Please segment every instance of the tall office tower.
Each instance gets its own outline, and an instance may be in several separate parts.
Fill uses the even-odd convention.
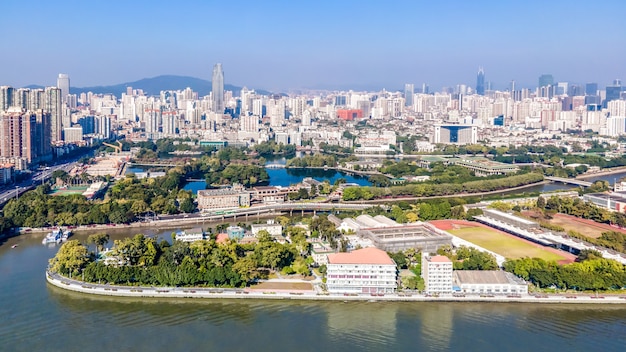
[[[412,84],[405,84],[404,99],[405,97],[405,106],[409,107],[413,105],[414,85]]]
[[[422,88],[422,93],[425,94],[429,94],[429,86],[425,83],[423,83]]]
[[[66,102],[67,97],[70,93],[70,80],[69,75],[65,74],[59,74],[57,80],[57,88],[61,89],[61,94],[62,102]]]
[[[597,94],[598,88],[598,84],[596,83],[586,83],[585,88],[585,95],[592,96],[596,96]]]
[[[620,98],[620,96],[622,87],[618,85],[615,85],[611,86],[606,86],[605,89],[605,99],[603,103],[603,107],[606,108],[608,102],[621,99]]]
[[[219,114],[223,114],[225,109],[224,96],[224,75],[221,63],[216,63],[213,69],[212,80],[212,105],[213,111]]]
[[[0,86],[0,112],[6,111],[10,108],[9,107],[13,106],[14,90],[15,89],[9,86]]]
[[[61,92],[62,92],[59,88],[55,87],[46,87],[44,93],[44,110],[50,114],[51,141],[54,143],[62,140],[62,122],[63,114]]]
[[[563,95],[568,94],[569,88],[569,83],[567,82],[558,82],[556,86],[556,95]]]
[[[476,89],[476,93],[479,95],[484,95],[485,93],[485,78],[484,71],[482,67],[480,67],[478,71],[477,78]]]
[[[550,74],[542,74],[539,78],[538,83],[538,87],[543,87],[550,86],[554,85],[554,79],[552,75]]]

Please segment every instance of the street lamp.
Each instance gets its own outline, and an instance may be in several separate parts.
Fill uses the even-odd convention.
[[[16,188],[16,200],[20,199],[19,198],[19,186],[15,186]]]

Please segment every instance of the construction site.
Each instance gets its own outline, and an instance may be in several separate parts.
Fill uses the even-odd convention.
[[[116,144],[102,143],[105,145],[114,149],[113,153],[104,154],[95,158],[95,163],[85,167],[84,172],[91,176],[110,176],[116,178],[120,178],[124,176],[127,165],[133,155],[133,151],[123,151],[121,142],[117,140]]]

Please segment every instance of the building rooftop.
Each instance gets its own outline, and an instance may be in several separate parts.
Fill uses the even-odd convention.
[[[484,212],[487,216],[491,213],[492,214],[498,215],[504,218],[521,223],[532,226],[538,224],[534,222],[511,214],[494,209],[485,209]]]
[[[428,261],[433,262],[446,263],[451,261],[448,257],[440,255],[435,255],[437,256],[433,256],[429,257]]]
[[[454,270],[454,280],[461,284],[511,284],[509,283],[523,284],[524,281],[508,273],[501,270],[486,271],[474,270]]]
[[[369,248],[360,249],[349,253],[337,253],[328,255],[328,262],[331,264],[375,264],[396,265],[385,251],[371,247]]]

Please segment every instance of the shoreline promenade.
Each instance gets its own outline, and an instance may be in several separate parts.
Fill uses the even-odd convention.
[[[46,271],[46,279],[48,283],[54,286],[71,291],[95,295],[146,298],[183,298],[206,299],[261,299],[284,300],[335,301],[394,302],[480,302],[509,303],[541,303],[564,304],[626,304],[626,295],[616,295],[598,296],[586,294],[572,295],[548,295],[542,294],[517,296],[453,295],[430,296],[414,293],[402,293],[381,295],[329,294],[321,294],[314,291],[306,292],[299,291],[289,292],[279,291],[253,292],[245,289],[223,288],[188,287],[152,287],[107,285],[84,282],[67,278],[58,274]]]

